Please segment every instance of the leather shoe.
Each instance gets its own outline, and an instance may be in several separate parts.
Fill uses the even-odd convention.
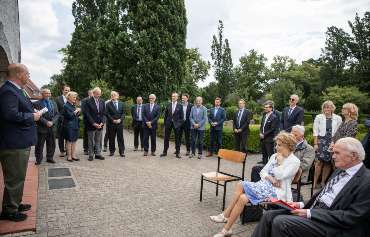
[[[259,162],[256,163],[258,164],[264,164],[264,162],[263,161],[259,161]]]
[[[176,154],[176,158],[180,159],[182,157],[178,154]]]
[[[152,156],[156,156],[155,152],[152,152],[151,154]]]
[[[54,163],[52,164],[56,163],[53,159],[47,159],[46,162],[50,163]]]
[[[77,158],[72,158],[73,161],[79,161],[81,159]]]
[[[19,204],[18,208],[18,212],[24,212],[30,210],[32,206],[29,204]]]
[[[109,156],[114,156],[114,153],[110,153]]]
[[[148,152],[144,152],[144,155],[142,156],[148,156]]]
[[[164,157],[167,156],[167,153],[162,153],[160,156],[160,157]]]
[[[190,152],[188,150],[185,155],[188,156],[190,155]]]
[[[125,154],[123,153],[120,154],[121,157],[125,157]]]
[[[0,218],[0,220],[7,220],[17,222],[23,221],[27,219],[27,215],[23,213],[19,212],[14,212],[16,213],[1,213]]]
[[[104,147],[103,150],[103,152],[106,152],[107,151],[107,147]]]
[[[40,165],[42,163],[40,162],[35,162],[35,165]]]
[[[134,148],[134,151],[138,151],[138,148]]]
[[[93,161],[93,157],[89,157],[88,160],[89,161]]]
[[[104,160],[106,159],[104,157],[100,155],[96,155],[95,158],[95,159]]]

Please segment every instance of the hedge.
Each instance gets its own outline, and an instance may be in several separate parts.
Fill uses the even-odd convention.
[[[260,149],[259,129],[260,125],[250,125],[250,134],[249,134],[247,147],[249,152],[256,153],[260,152],[261,148]],[[234,133],[230,127],[224,127],[223,132],[223,141],[222,148],[230,149],[234,149]],[[305,126],[305,137],[309,144],[313,144],[313,138],[312,134],[313,132],[312,128],[313,124],[309,124]],[[365,136],[368,130],[363,124],[359,124],[358,129],[358,135],[355,137],[361,141]],[[164,123],[163,119],[159,119],[158,123],[157,136],[164,138]],[[131,130],[132,128],[132,116],[125,116],[124,127]],[[204,143],[207,149],[208,148],[210,139],[209,136],[210,132],[209,131],[209,126],[207,123],[205,134],[205,139]],[[80,139],[83,134],[83,126],[81,120],[80,133]],[[174,133],[171,134],[171,139],[174,139]]]

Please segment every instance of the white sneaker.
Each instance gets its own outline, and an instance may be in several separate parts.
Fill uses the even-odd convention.
[[[222,212],[221,214],[214,216],[210,216],[210,219],[215,222],[218,223],[226,223],[228,220],[224,215]]]
[[[230,230],[221,229],[223,230],[219,233],[213,236],[214,237],[227,237],[232,236],[232,232],[231,228]]]

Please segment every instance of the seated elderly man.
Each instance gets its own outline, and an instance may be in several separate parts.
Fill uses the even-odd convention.
[[[298,125],[296,125],[292,127],[291,134],[296,138],[297,142],[296,148],[295,149],[294,154],[300,161],[300,167],[303,171],[302,176],[302,181],[307,181],[308,174],[313,162],[315,158],[315,154],[314,150],[312,146],[308,144],[304,137],[305,130],[304,126]],[[258,181],[260,178],[259,174],[263,167],[264,166],[254,166],[252,169],[252,173],[251,175],[254,182]]]
[[[272,236],[276,237],[287,236],[291,237],[320,236],[350,237],[354,236],[359,237],[365,237],[370,236],[369,224],[370,218],[370,171],[366,169],[363,163],[365,152],[360,142],[354,138],[348,137],[337,140],[333,148],[333,158],[336,169],[323,189],[312,197],[305,206],[303,203],[291,203],[298,209],[293,211],[283,210],[274,210],[266,212],[252,234],[252,237],[268,237]]]

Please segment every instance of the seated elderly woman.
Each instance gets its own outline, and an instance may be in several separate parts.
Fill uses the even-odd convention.
[[[288,201],[292,201],[291,183],[300,166],[300,160],[293,154],[297,141],[293,135],[285,132],[281,132],[275,137],[277,154],[272,155],[268,162],[260,173],[261,180],[257,182],[253,182],[243,181],[237,184],[234,196],[231,202],[225,211],[219,215],[210,217],[215,223],[226,223],[222,231],[213,237],[218,237],[231,236],[232,232],[231,227],[241,213],[245,205],[249,202],[255,205],[266,200],[271,197],[275,197],[281,200]]]

